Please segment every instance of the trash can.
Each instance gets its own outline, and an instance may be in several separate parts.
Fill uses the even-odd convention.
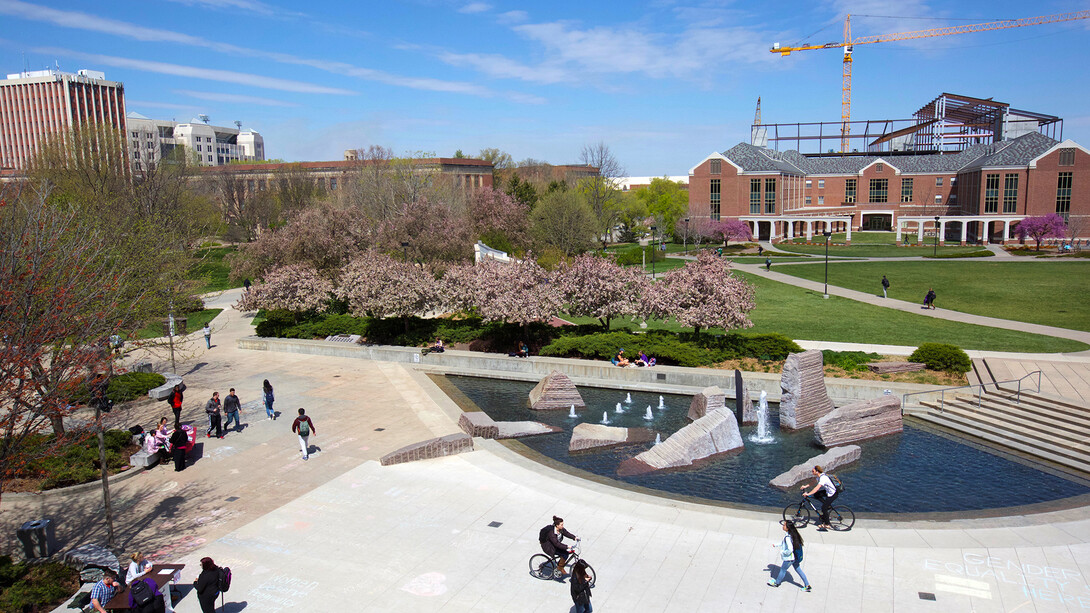
[[[25,557],[29,559],[49,557],[57,550],[54,528],[51,519],[42,519],[25,522],[17,531],[17,537],[23,546]]]

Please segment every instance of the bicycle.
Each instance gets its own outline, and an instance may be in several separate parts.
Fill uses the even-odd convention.
[[[559,571],[558,556],[552,556],[542,553],[538,553],[531,556],[529,560],[529,574],[536,578],[544,580],[559,580],[563,576]],[[576,541],[566,563],[567,567],[573,567],[580,558],[581,550],[581,541]],[[594,569],[588,564],[586,568],[591,589],[595,586],[596,578]]]
[[[802,501],[790,504],[783,510],[783,520],[793,522],[796,527],[801,528],[811,523],[818,523],[821,513],[820,503],[815,504],[816,500],[812,497],[804,495]],[[843,505],[830,507],[829,518],[829,524],[834,531],[848,531],[853,527],[855,520],[854,512],[848,507]]]

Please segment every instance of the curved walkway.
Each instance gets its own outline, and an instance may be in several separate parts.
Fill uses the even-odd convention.
[[[697,505],[614,488],[548,469],[493,441],[482,442],[469,454],[390,467],[379,467],[376,458],[408,443],[457,431],[455,405],[428,379],[408,365],[240,350],[234,341],[251,332],[247,319],[230,307],[238,292],[229,292],[208,303],[227,308],[214,322],[213,349],[196,346],[197,362],[188,367],[186,416],[201,422],[200,405],[213,389],[237,388],[245,403],[255,398],[263,378],[273,380],[283,418],[273,423],[258,408],[244,414],[245,430],[222,439],[201,439],[198,462],[182,473],[159,467],[112,487],[118,537],[126,550],[142,549],[153,559],[184,562],[179,613],[195,613],[200,609],[187,585],[196,577],[197,560],[206,555],[233,568],[234,580],[225,611],[443,611],[570,611],[568,586],[529,578],[525,561],[537,550],[537,530],[555,514],[567,518],[567,527],[584,538],[584,554],[599,573],[593,601],[601,611],[860,611],[1080,611],[1090,606],[1090,507],[1000,518],[918,522],[861,520],[851,533],[804,532],[807,544],[804,566],[815,591],[803,594],[792,582],[775,589],[765,585],[782,534],[775,514]],[[104,540],[101,495],[86,491],[4,499],[0,527],[5,551],[15,551],[14,530],[22,521],[51,516],[66,547]],[[297,406],[306,406],[318,429],[310,443],[321,448],[303,463],[287,420]],[[153,421],[163,406],[151,403],[129,414],[141,423]],[[1012,487],[999,476],[987,475],[996,487]]]

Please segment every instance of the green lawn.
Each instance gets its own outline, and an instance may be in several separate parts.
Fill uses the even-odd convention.
[[[927,342],[951,343],[966,349],[1027,352],[1064,352],[1084,350],[1089,347],[1075,341],[981,326],[952,322],[871,305],[833,296],[825,300],[821,294],[744,273],[738,273],[755,286],[757,307],[749,315],[755,326],[743,332],[764,333],[779,332],[793,339],[914,346]],[[647,329],[692,330],[679,326],[675,321],[647,320]],[[611,322],[611,328],[640,330],[640,321],[617,318]],[[577,324],[597,323],[596,319],[561,316]]]
[[[201,294],[241,287],[242,283],[229,280],[230,268],[224,260],[227,255],[236,251],[236,247],[230,247],[214,247],[197,250],[195,257],[199,260],[190,273],[190,279],[204,283],[195,293]]]
[[[730,260],[736,263],[743,264],[765,264],[765,256],[738,256],[728,258]],[[777,254],[772,258],[773,262],[773,269],[777,264],[785,262],[814,261],[813,257],[805,257],[785,256],[781,254]],[[727,258],[725,254],[723,257]]]
[[[937,295],[936,304],[943,308],[981,315],[1086,331],[1090,331],[1090,304],[1085,299],[1090,291],[1090,262],[1076,261],[1019,261],[1015,262],[979,261],[968,262],[931,260],[923,262],[829,262],[829,284],[881,295],[880,279],[884,273],[891,281],[890,297],[920,303],[929,287],[933,287]],[[776,271],[816,281],[824,280],[824,266],[807,264],[781,267]]]
[[[934,245],[898,247],[894,245],[858,245],[854,240],[852,245],[830,245],[827,252],[831,256],[841,256],[861,258],[915,257],[932,255],[935,251]],[[811,245],[782,242],[775,245],[779,249],[794,253],[824,256],[826,249],[824,243]],[[942,246],[937,249],[938,254],[950,254],[969,253],[981,250],[978,246],[966,245],[968,246]]]
[[[216,317],[223,310],[219,308],[213,308],[211,309],[205,309],[201,311],[186,313],[179,317],[187,317],[186,332],[189,333],[200,330],[207,323]],[[158,321],[156,321],[141,329],[136,331],[136,337],[140,339],[155,338],[165,336],[162,323]]]

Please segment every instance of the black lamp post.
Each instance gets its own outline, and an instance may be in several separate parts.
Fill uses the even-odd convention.
[[[939,227],[940,216],[935,216],[934,218],[936,225],[936,235],[933,255],[937,257],[937,248],[940,238],[940,225]]]
[[[687,235],[688,233],[689,217],[684,218],[685,228],[685,233],[683,236],[683,252],[687,252]]]
[[[832,232],[827,229],[823,233],[825,240],[825,286],[824,291],[823,298],[827,299],[829,297],[828,292],[828,252],[829,242]]]
[[[652,271],[653,281],[655,278],[655,266],[654,262],[655,254],[655,240],[656,226],[650,226],[651,234],[650,246],[651,248]]]
[[[409,242],[405,241],[401,242],[401,244],[403,248],[403,262],[407,262],[407,247],[409,246]]]

